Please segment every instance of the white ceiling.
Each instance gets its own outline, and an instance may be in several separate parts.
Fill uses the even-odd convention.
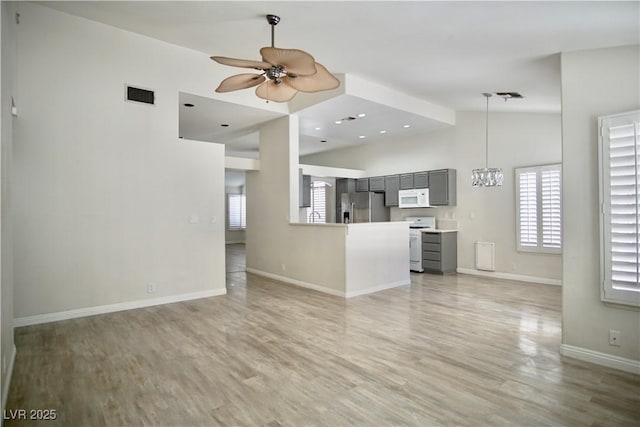
[[[492,101],[492,111],[560,112],[560,52],[640,43],[640,2],[584,1],[483,2],[359,1],[344,2],[306,1],[272,2],[259,1],[135,2],[49,2],[40,4],[212,55],[218,55],[257,60],[259,48],[270,44],[270,28],[264,17],[268,13],[280,15],[282,20],[276,28],[276,47],[303,49],[311,53],[333,73],[347,73],[453,110],[483,110],[485,103],[482,92],[518,91],[526,97],[522,100]],[[300,112],[303,131],[301,154],[363,141],[353,141],[354,134],[374,135],[380,126],[397,126],[399,122],[385,123],[372,119],[375,113],[389,118],[398,112],[371,103],[361,106],[371,108],[373,116],[321,135],[308,130],[316,123],[331,120],[333,108],[319,107]],[[226,142],[232,137],[242,144],[257,139],[246,135],[267,112],[235,111],[251,116],[249,129],[229,128],[223,136]],[[205,136],[212,131],[194,123],[192,132]],[[344,96],[342,107],[351,109],[353,101]],[[428,128],[431,124],[424,122],[409,129]],[[327,139],[328,143],[319,143],[319,138]],[[397,118],[402,122],[412,117]],[[230,75],[236,71],[228,66]]]

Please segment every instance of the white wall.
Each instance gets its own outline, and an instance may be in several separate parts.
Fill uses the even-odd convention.
[[[563,294],[563,344],[640,361],[640,310],[613,304],[606,304],[600,301],[598,177],[597,131],[597,117],[633,110],[640,108],[640,47],[636,46],[583,51],[562,54],[562,76],[563,178],[564,233]],[[615,329],[622,332],[621,347],[608,346],[608,329]]]
[[[514,167],[561,162],[561,141],[560,114],[490,113],[489,158],[490,166],[502,167],[505,173],[505,186],[498,188],[472,188],[470,182],[471,170],[485,165],[485,112],[463,112],[457,114],[455,127],[429,133],[405,139],[395,139],[391,134],[389,141],[307,156],[301,159],[302,163],[346,168],[365,169],[368,176],[382,175],[445,168],[457,169],[457,206],[449,208],[415,209],[392,209],[392,219],[400,219],[406,216],[421,215],[432,215],[445,220],[458,220],[458,267],[474,269],[474,241],[492,241],[496,243],[496,271],[506,273],[559,281],[562,277],[562,257],[558,255],[529,254],[516,251]],[[504,102],[495,98],[492,102]]]
[[[345,228],[317,225],[290,225],[290,220],[297,221],[300,214],[298,204],[298,119],[295,115],[273,120],[262,127],[260,133],[260,171],[247,171],[247,206],[246,261],[247,269],[282,277],[327,290],[339,292],[344,291],[345,275]]]
[[[14,354],[13,297],[12,220],[11,211],[11,182],[13,131],[13,120],[10,109],[13,90],[13,80],[15,76],[15,53],[13,33],[15,22],[13,4],[3,1],[0,5],[0,25],[1,57],[0,61],[1,99],[0,125],[1,149],[0,155],[1,187],[1,223],[0,227],[1,253],[0,275],[1,279],[0,302],[0,354],[1,378],[0,385],[2,404],[2,410],[4,410],[9,387]]]
[[[14,171],[13,178],[15,314],[17,318],[155,298],[201,293],[224,293],[224,221],[211,222],[212,217],[224,218],[224,147],[217,144],[178,140],[178,92],[208,95],[221,78],[205,55],[29,3],[19,3],[21,22],[16,29],[17,52],[16,97],[21,112],[14,129]],[[124,85],[128,83],[155,90],[158,99],[155,107],[124,101]],[[156,283],[157,292],[149,295],[146,288],[148,282]],[[189,216],[198,216],[198,223],[189,224]]]
[[[346,239],[346,296],[350,297],[411,283],[409,263],[410,256],[409,235],[409,224],[405,222],[396,222],[392,223],[365,223],[349,224]]]

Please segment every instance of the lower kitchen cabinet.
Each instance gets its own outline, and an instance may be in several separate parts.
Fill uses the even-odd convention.
[[[456,272],[457,268],[457,232],[452,232],[430,233],[422,232],[422,242],[423,258],[422,262],[425,272],[433,272],[443,274]]]

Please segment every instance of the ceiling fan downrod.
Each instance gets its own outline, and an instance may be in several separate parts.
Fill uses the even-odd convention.
[[[275,47],[274,38],[275,40],[275,27],[280,21],[280,17],[276,15],[269,14],[265,16],[268,22],[271,26],[271,47]]]

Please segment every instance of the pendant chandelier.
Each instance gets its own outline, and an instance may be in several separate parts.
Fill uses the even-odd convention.
[[[473,169],[472,174],[472,187],[489,187],[502,186],[504,181],[504,176],[502,168],[488,168],[488,161],[489,152],[488,143],[488,126],[489,104],[489,98],[493,95],[490,93],[482,93],[486,98],[486,127],[485,168]]]

